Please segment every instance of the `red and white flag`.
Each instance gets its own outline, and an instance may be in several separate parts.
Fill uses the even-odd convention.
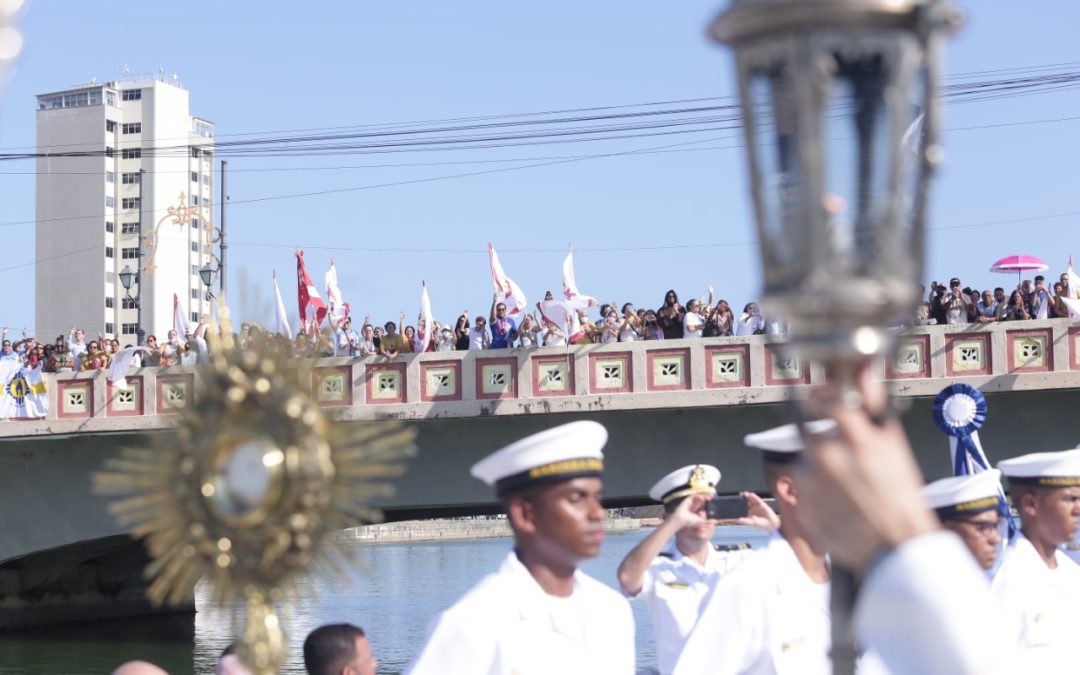
[[[173,327],[176,331],[179,339],[183,339],[187,334],[192,333],[192,329],[186,315],[186,311],[180,305],[178,295],[174,293],[173,320]]]
[[[572,251],[569,251],[563,263],[562,275],[563,293],[569,306],[580,309],[598,305],[597,299],[581,294],[577,287],[574,270],[573,257]]]
[[[349,304],[343,301],[342,295],[338,285],[338,279],[335,264],[331,258],[329,269],[325,275],[325,279],[328,307],[328,313],[331,324],[336,327],[340,327],[344,320],[349,317],[350,309]]]
[[[544,300],[536,305],[545,324],[551,324],[563,331],[568,344],[578,339],[583,331],[576,309],[567,302],[558,300]]]
[[[431,340],[433,336],[433,326],[434,322],[432,312],[430,300],[426,283],[422,281],[422,290],[421,305],[415,335],[415,339],[414,352],[423,352],[428,351],[431,346]]]
[[[494,288],[501,296],[503,301],[506,306],[508,315],[517,315],[527,310],[527,300],[522,290],[507,276],[500,263],[493,245],[489,241],[488,248],[490,265]]]
[[[298,305],[300,322],[305,332],[310,332],[311,328],[317,329],[321,324],[327,313],[327,305],[319,294],[308,273],[304,261],[302,248],[296,251],[297,263],[298,293]]]
[[[288,320],[286,310],[276,278],[276,270],[273,271],[273,283],[274,287],[276,304],[275,309],[275,328],[276,332],[290,338],[294,337],[293,336]]]

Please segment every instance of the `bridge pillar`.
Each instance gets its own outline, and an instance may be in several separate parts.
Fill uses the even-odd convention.
[[[194,596],[178,607],[155,607],[145,598],[146,584],[142,573],[149,559],[141,544],[124,535],[95,541],[57,548],[9,561],[0,566],[0,631],[94,620],[194,612]]]

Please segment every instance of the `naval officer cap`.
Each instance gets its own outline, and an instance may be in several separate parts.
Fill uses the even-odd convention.
[[[721,477],[721,472],[714,466],[703,464],[692,464],[673,471],[662,478],[650,489],[649,496],[654,500],[667,504],[674,500],[696,494],[715,494],[717,485]]]
[[[805,446],[796,424],[789,424],[745,436],[744,445],[762,450],[763,460],[768,463],[779,464],[788,464],[798,461]],[[805,422],[804,426],[810,435],[829,435],[835,433],[836,425],[832,419],[824,419]]]
[[[998,508],[1001,472],[995,468],[974,474],[945,478],[926,485],[922,490],[923,496],[929,507],[935,510],[939,517],[944,520],[962,518]]]
[[[609,437],[604,425],[591,421],[576,421],[540,432],[517,441],[493,453],[472,466],[471,475],[494,487],[499,497],[534,486],[555,483],[582,477],[601,477],[603,472],[603,447]]]
[[[1054,487],[1080,486],[1080,449],[1055,452],[1034,453],[998,462],[998,467],[1011,485]]]

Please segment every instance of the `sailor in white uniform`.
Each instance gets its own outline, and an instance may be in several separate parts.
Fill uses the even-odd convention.
[[[712,545],[717,522],[706,518],[706,504],[714,495],[722,473],[712,465],[697,464],[682,467],[661,478],[649,491],[649,496],[664,505],[663,522],[638,544],[621,563],[618,572],[619,586],[628,597],[640,599],[646,604],[653,628],[659,672],[666,675],[671,673],[685,641],[696,622],[704,601],[722,577],[750,553],[750,544]],[[769,530],[779,526],[778,517],[755,495],[755,507],[767,512],[756,516],[764,520],[771,516]],[[758,524],[747,517],[744,524]]]
[[[992,590],[1019,645],[1029,673],[1074,672],[1079,668],[1075,659],[1075,643],[1080,633],[1080,568],[1058,549],[1060,545],[1075,539],[1080,521],[1080,449],[1059,452],[1037,453],[1002,461],[997,465],[1007,478],[1013,503],[1020,516],[1021,528],[1006,548],[1001,565],[992,582]]]
[[[800,517],[797,477],[803,446],[797,427],[789,425],[745,437],[745,444],[762,450],[765,478],[780,508],[781,526],[764,549],[754,552],[732,572],[722,578],[707,602],[673,669],[676,675],[710,674],[781,675],[827,675],[831,672],[830,649],[829,570],[824,550],[806,529]],[[815,433],[826,433],[833,425],[831,420],[807,423]]]
[[[988,572],[993,569],[998,557],[1002,538],[999,494],[1001,470],[992,469],[974,474],[945,478],[929,484],[923,488],[922,492],[928,506],[934,510],[945,529],[952,531],[960,537],[982,569]]]
[[[472,474],[495,488],[513,530],[516,544],[497,571],[484,578],[430,624],[426,644],[408,671],[416,675],[439,674],[557,675],[594,674],[632,675],[635,664],[634,624],[628,602],[618,592],[577,570],[578,564],[598,554],[604,537],[602,497],[603,448],[608,434],[601,424],[580,420],[527,437],[492,454],[472,467]]]

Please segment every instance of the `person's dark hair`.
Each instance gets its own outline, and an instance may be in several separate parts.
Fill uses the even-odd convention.
[[[677,294],[674,289],[669,289],[665,295],[664,305],[668,305],[668,297],[670,296],[673,298],[672,306],[678,306],[679,302]]]
[[[303,650],[304,664],[309,675],[337,675],[347,663],[355,657],[356,638],[366,636],[362,629],[351,624],[342,623],[321,626],[310,633],[304,641]]]
[[[1036,282],[1041,281],[1045,281],[1045,277],[1042,275],[1037,275],[1033,278]]]

